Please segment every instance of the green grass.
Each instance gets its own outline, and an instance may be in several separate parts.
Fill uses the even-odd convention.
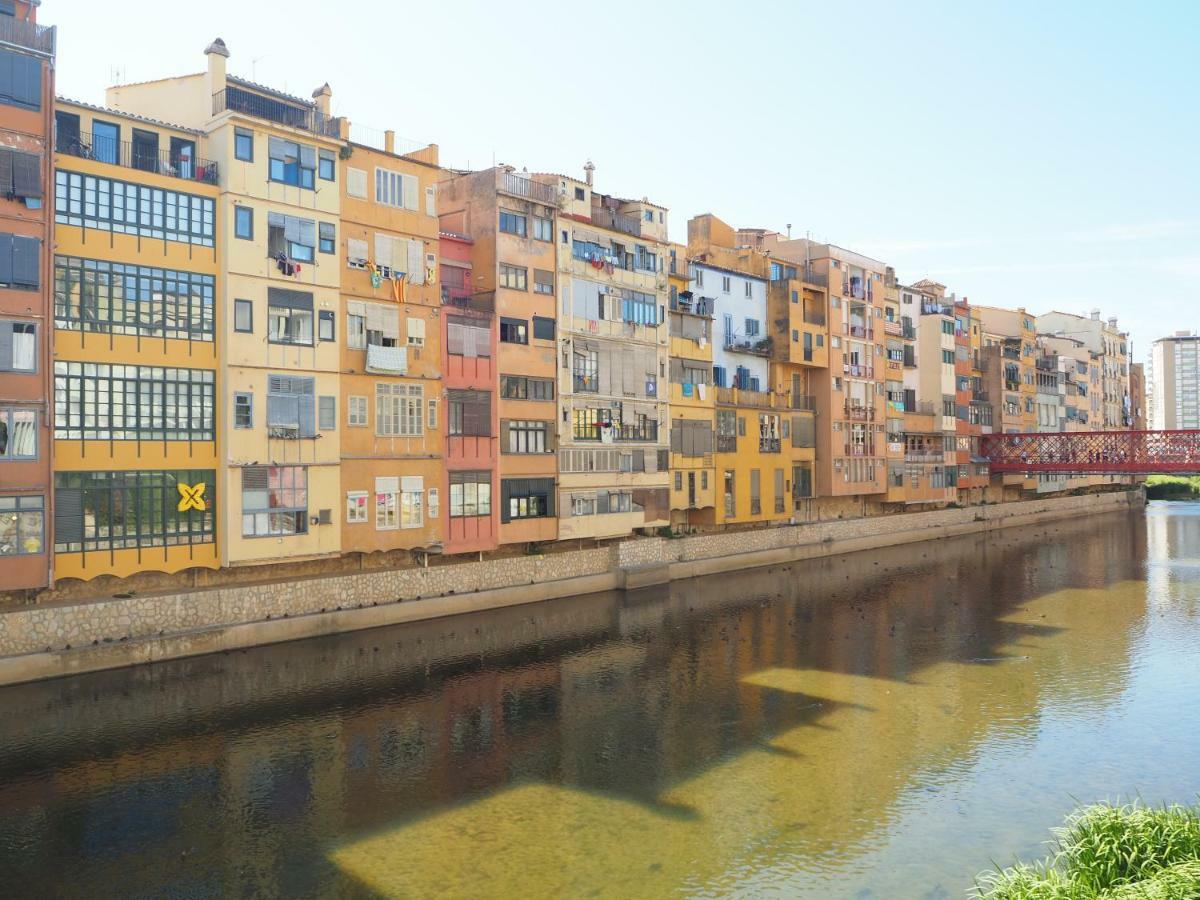
[[[1185,477],[1164,475],[1152,475],[1146,481],[1148,499],[1174,499],[1191,500],[1200,499],[1200,476]]]
[[[1049,859],[981,875],[976,882],[975,896],[987,900],[1181,900],[1200,897],[1200,809],[1175,805],[1152,810],[1138,804],[1118,806],[1104,804],[1085,808],[1069,817],[1064,827],[1055,830],[1054,852]]]

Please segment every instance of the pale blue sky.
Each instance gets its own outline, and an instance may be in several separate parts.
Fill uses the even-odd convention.
[[[306,96],[324,80],[333,85],[335,114],[412,139],[439,142],[445,164],[480,167],[497,160],[532,169],[578,173],[591,157],[600,191],[650,198],[671,208],[673,239],[685,240],[687,217],[709,210],[733,224],[805,232],[890,262],[904,281],[931,276],[977,303],[1083,312],[1097,306],[1132,331],[1139,360],[1152,339],[1178,328],[1200,329],[1200,100],[1200,4],[1192,2],[818,3],[605,3],[589,9],[564,1],[499,4],[482,0],[291,2],[207,0],[202,4],[44,0],[41,19],[60,27],[59,91],[97,103],[118,68],[124,81],[203,69],[203,46],[219,34],[231,48],[230,71]]]

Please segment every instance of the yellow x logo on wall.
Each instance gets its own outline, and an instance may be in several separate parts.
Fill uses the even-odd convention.
[[[181,497],[177,506],[178,511],[183,512],[192,509],[199,511],[205,511],[207,507],[203,496],[207,485],[202,482],[194,486],[178,483],[177,488]]]

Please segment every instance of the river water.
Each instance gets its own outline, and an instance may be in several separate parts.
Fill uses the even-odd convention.
[[[0,690],[0,895],[18,897],[782,897],[961,898],[990,862],[1040,855],[1049,830],[1077,803],[1134,795],[1151,802],[1193,800],[1200,792],[1200,504],[1152,504],[1145,510],[709,578],[631,594],[605,594]]]

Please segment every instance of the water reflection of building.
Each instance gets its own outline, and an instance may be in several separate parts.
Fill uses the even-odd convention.
[[[1050,524],[1032,533],[969,537],[683,583],[634,595],[601,595],[45,684],[7,690],[0,723],[9,739],[0,755],[0,836],[24,830],[37,836],[16,871],[43,884],[136,871],[120,882],[153,894],[209,885],[216,893],[256,892],[280,883],[302,894],[315,880],[336,878],[327,850],[343,838],[420,823],[437,814],[472,815],[469,803],[517,782],[542,782],[626,800],[659,816],[680,808],[717,869],[727,861],[725,832],[748,827],[771,837],[758,851],[768,861],[784,850],[848,853],[876,834],[905,790],[932,770],[964,765],[996,731],[1022,734],[1047,704],[1110,702],[1121,683],[1133,624],[1145,613],[1141,597],[1129,594],[1094,616],[1095,588],[1139,579],[1138,527],[1096,528],[1094,522]],[[975,661],[1035,653],[1032,663]],[[1092,676],[1073,685],[1066,674],[1080,669]],[[786,824],[803,819],[808,827],[788,833]]]

